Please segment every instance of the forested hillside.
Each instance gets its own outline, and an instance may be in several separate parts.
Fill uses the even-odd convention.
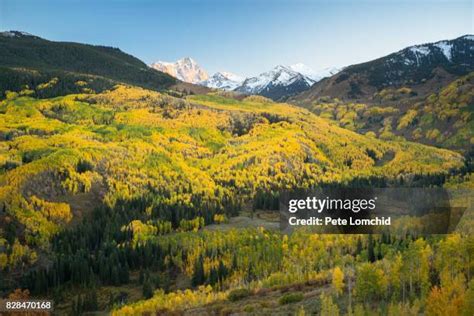
[[[342,127],[382,139],[404,139],[457,150],[466,154],[473,150],[474,142],[474,129],[473,122],[474,100],[473,72],[451,82],[439,90],[435,90],[423,98],[412,98],[413,90],[407,87],[397,88],[387,88],[375,93],[373,101],[369,102],[342,101],[337,98],[332,99],[323,97],[300,103],[314,113],[322,117],[333,121]]]
[[[364,134],[382,139],[403,139],[455,150],[467,155],[472,155],[474,143],[472,122],[474,98],[473,90],[474,66],[474,37],[470,34],[454,39],[412,46],[397,52],[372,61],[347,67],[334,76],[324,79],[312,86],[310,90],[290,98],[289,102],[302,106],[322,117],[336,122],[340,126]]]
[[[112,207],[119,201],[150,198],[150,212],[156,205],[158,213],[163,206],[183,206],[182,214],[176,211],[166,217],[177,225],[182,217],[191,219],[200,214],[206,216],[208,223],[214,212],[228,210],[225,204],[237,205],[254,196],[259,191],[272,192],[287,188],[307,188],[323,182],[347,182],[357,178],[382,177],[389,180],[405,177],[408,182],[415,174],[444,175],[463,166],[462,156],[452,152],[405,142],[384,142],[339,128],[303,110],[256,97],[251,97],[242,101],[214,96],[194,96],[184,100],[137,88],[118,86],[114,90],[99,94],[81,94],[49,99],[36,99],[28,95],[31,91],[11,92],[1,104],[2,166],[2,178],[5,184],[1,191],[7,213],[24,225],[22,230],[26,243],[33,246],[45,246],[50,237],[72,218],[73,205],[68,205],[63,196],[96,192],[107,205]]]
[[[387,273],[382,259],[409,251],[422,251],[438,244],[439,239],[415,241],[410,239],[368,240],[364,237],[341,237],[334,241],[313,234],[287,237],[275,231],[238,229],[225,234],[216,231],[202,232],[203,228],[210,224],[224,227],[235,215],[250,214],[262,209],[274,209],[279,190],[334,184],[344,186],[383,185],[441,185],[448,179],[465,177],[466,163],[459,153],[398,140],[387,141],[361,135],[339,127],[303,109],[254,96],[239,100],[215,94],[189,96],[184,99],[136,87],[120,85],[101,93],[83,93],[39,99],[33,90],[9,92],[0,104],[0,156],[1,244],[0,262],[2,291],[7,293],[16,288],[28,289],[29,295],[53,297],[63,313],[116,309],[123,303],[153,296],[152,300],[116,311],[134,314],[138,311],[167,311],[201,307],[207,303],[251,297],[262,288],[312,282],[325,296],[330,294],[325,288],[337,266],[345,272],[346,262],[353,262],[354,271],[375,271],[384,283],[383,288],[392,284],[381,277]],[[425,298],[435,281],[426,282],[424,277],[415,282],[407,280],[377,299],[384,301],[394,294],[396,304],[407,295]],[[472,263],[470,259],[454,271],[465,276]],[[303,252],[297,238],[308,238],[312,246]],[[359,303],[369,300],[371,288],[357,298]],[[297,292],[297,298],[281,298],[281,304],[302,300]],[[375,255],[365,250],[368,244],[379,247]],[[457,285],[466,290],[469,276]],[[55,87],[57,80],[43,83],[49,88]],[[328,262],[322,257],[339,253]],[[433,266],[441,274],[445,267]],[[88,83],[76,83],[87,89]],[[327,251],[333,242],[334,251]],[[14,295],[28,295],[24,291]],[[459,280],[451,277],[446,282]]]
[[[56,95],[62,95],[82,92],[81,87],[73,84],[78,81],[89,81],[94,83],[88,87],[100,92],[112,86],[111,81],[116,83],[121,82],[135,85],[155,90],[164,90],[177,82],[175,78],[151,68],[137,58],[127,54],[116,48],[68,42],[59,42],[49,41],[23,32],[9,31],[0,33],[0,90],[3,95],[6,90],[19,91],[26,85],[31,89],[36,89],[37,85],[61,77],[59,84],[55,86]],[[40,93],[36,96],[52,96],[50,90],[50,94]]]

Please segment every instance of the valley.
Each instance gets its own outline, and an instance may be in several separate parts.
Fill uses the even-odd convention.
[[[446,47],[438,43],[399,52],[389,58],[416,58],[421,66],[428,47],[436,56],[427,61],[429,68],[413,72],[411,68],[395,82],[395,77],[378,81],[379,70],[388,75],[385,61],[377,60],[374,65],[350,66],[340,70],[327,70],[325,79],[310,79],[291,67],[279,66],[267,73],[263,86],[257,77],[244,79],[226,72],[223,77],[234,80],[229,89],[214,81],[215,86],[204,87],[193,84],[222,77],[207,77],[190,58],[178,64],[192,64],[192,78],[182,73],[178,79],[149,67],[134,57],[113,48],[72,43],[51,42],[25,33],[5,32],[0,36],[0,58],[0,286],[1,297],[54,299],[57,314],[168,315],[306,315],[310,314],[333,315],[469,315],[474,301],[473,210],[468,208],[452,235],[418,235],[410,219],[379,234],[317,234],[302,227],[287,235],[279,229],[279,192],[323,187],[348,188],[379,187],[437,187],[473,190],[472,161],[472,51],[469,36],[445,42],[452,45],[448,59]],[[284,91],[273,89],[281,76],[296,84]],[[235,88],[240,81],[242,86],[262,87],[256,96],[253,91]],[[353,81],[370,82],[354,93]],[[41,60],[34,56],[39,51],[46,55]]]

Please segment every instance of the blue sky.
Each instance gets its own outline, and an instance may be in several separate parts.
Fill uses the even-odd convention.
[[[26,31],[51,40],[84,42],[118,47],[148,63],[158,60],[172,61],[187,56],[192,57],[211,73],[218,71],[231,71],[245,76],[253,75],[271,68],[278,64],[292,64],[301,62],[315,69],[333,66],[344,66],[373,59],[414,44],[453,38],[473,32],[474,24],[473,1],[439,0],[367,0],[363,1],[337,0],[224,0],[124,1],[96,1],[0,0],[0,29]]]

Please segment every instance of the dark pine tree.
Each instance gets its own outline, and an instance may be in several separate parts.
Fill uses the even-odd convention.
[[[368,260],[371,262],[375,262],[376,260],[374,248],[374,243],[373,239],[372,234],[369,234],[368,239]]]
[[[151,284],[149,280],[145,280],[143,284],[142,293],[144,298],[147,299],[151,298],[153,295],[153,289]]]
[[[203,284],[205,281],[205,276],[203,264],[203,259],[201,255],[196,261],[192,278],[192,284],[193,286],[197,286]]]

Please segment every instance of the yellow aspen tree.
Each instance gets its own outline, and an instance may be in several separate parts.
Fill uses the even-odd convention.
[[[342,294],[344,286],[344,274],[342,270],[338,267],[335,267],[332,272],[332,286],[337,296],[338,296],[341,294]]]

